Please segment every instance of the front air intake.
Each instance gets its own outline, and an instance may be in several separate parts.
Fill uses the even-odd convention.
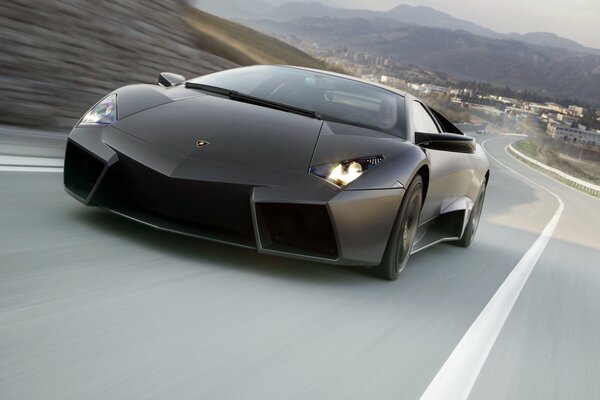
[[[338,254],[332,224],[326,206],[322,205],[274,203],[257,203],[256,208],[259,224],[263,225],[261,232],[261,243],[263,248],[289,253],[333,259],[337,258]]]
[[[101,175],[105,167],[104,163],[76,145],[69,141],[66,150],[64,168],[64,183],[66,188],[74,194],[83,200],[87,200],[91,192]]]

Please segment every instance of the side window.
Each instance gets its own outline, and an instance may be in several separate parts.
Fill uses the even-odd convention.
[[[440,125],[441,125],[443,132],[448,133],[453,133],[461,135],[464,135],[462,131],[461,131],[457,127],[441,114],[434,109],[433,108],[429,108],[429,109],[437,120]]]
[[[413,101],[413,120],[416,132],[429,133],[439,133],[439,130],[433,119],[431,117],[428,112],[420,102]]]

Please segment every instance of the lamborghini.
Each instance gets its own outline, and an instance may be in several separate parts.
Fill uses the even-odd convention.
[[[473,241],[481,215],[489,173],[489,163],[481,147],[438,112],[410,94],[386,86],[335,73],[297,67],[261,65],[227,70],[187,80],[182,75],[160,72],[157,84],[140,84],[121,87],[100,100],[78,122],[69,135],[64,164],[64,185],[67,193],[86,205],[99,207],[119,215],[162,230],[253,249],[261,253],[321,262],[368,268],[383,279],[394,280],[405,267],[410,255],[442,241],[450,241],[466,248]]]

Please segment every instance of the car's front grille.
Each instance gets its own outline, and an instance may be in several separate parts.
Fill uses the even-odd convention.
[[[99,190],[100,203],[108,208],[119,209],[136,209],[174,221],[181,221],[182,225],[194,225],[200,228],[214,228],[243,236],[254,241],[254,235],[250,205],[251,186],[244,185],[175,178],[164,175],[135,161],[119,153],[119,161],[110,168]]]

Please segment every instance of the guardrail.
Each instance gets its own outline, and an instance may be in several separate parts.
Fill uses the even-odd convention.
[[[508,147],[509,151],[513,153],[514,156],[523,161],[550,173],[555,179],[577,189],[596,197],[600,197],[600,186],[592,184],[567,174],[555,168],[546,165],[532,158],[525,155],[517,150],[510,144]]]

